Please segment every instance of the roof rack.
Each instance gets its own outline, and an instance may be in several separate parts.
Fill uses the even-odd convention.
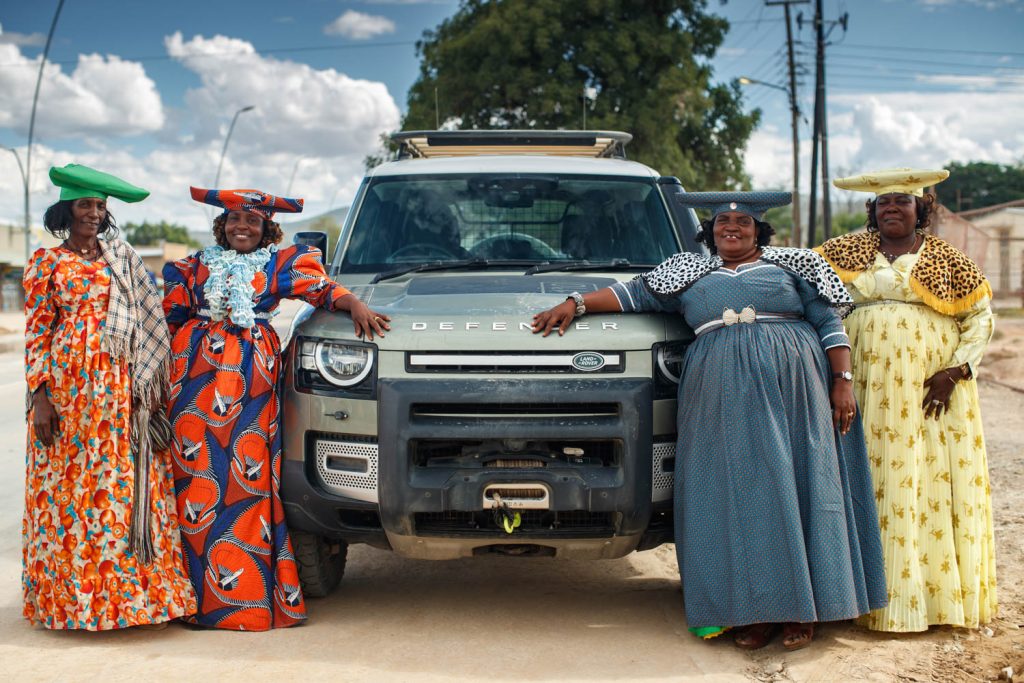
[[[620,158],[625,159],[625,146],[633,137],[628,133],[612,131],[544,130],[503,130],[408,131],[391,134],[391,139],[400,146],[396,159],[452,157],[494,155],[529,155]]]

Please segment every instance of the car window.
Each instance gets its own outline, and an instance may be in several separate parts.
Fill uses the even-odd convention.
[[[367,272],[393,269],[397,265],[475,258],[543,262],[587,260],[593,262],[626,259],[635,264],[658,264],[680,248],[654,180],[600,176],[571,176],[477,174],[461,176],[406,176],[375,178],[369,183],[350,233],[341,272]]]

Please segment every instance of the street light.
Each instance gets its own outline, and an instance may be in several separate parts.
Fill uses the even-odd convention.
[[[213,186],[214,189],[219,189],[219,180],[228,144],[230,140],[237,120],[240,114],[253,110],[255,106],[249,105],[237,110],[234,115],[225,138]]]
[[[800,198],[799,189],[799,139],[798,132],[800,111],[797,104],[795,91],[779,85],[741,76],[738,80],[741,85],[760,85],[785,92],[789,100],[791,111],[793,179],[793,198],[792,211],[793,231],[791,242],[800,247],[801,240]]]
[[[30,256],[30,230],[29,185],[29,181],[19,155],[16,149],[9,147],[3,146],[3,148],[12,153],[16,160],[23,180],[24,196],[24,213],[25,267],[28,267]]]

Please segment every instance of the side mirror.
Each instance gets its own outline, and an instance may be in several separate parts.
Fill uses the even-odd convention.
[[[320,250],[324,260],[328,259],[327,258],[328,234],[318,231],[300,231],[295,234],[294,239],[294,243],[298,244],[302,244],[318,248]]]

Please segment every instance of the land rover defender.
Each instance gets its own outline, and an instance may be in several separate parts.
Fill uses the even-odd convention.
[[[593,291],[644,272],[680,250],[698,251],[696,217],[672,199],[683,190],[679,181],[625,158],[628,133],[583,131],[438,131],[396,133],[397,158],[370,170],[357,193],[327,267],[332,276],[376,310],[391,315],[391,332],[371,341],[354,336],[351,321],[342,314],[306,309],[296,317],[289,336],[282,390],[284,444],[282,494],[304,588],[310,596],[326,595],[342,577],[348,544],[366,543],[413,558],[446,559],[494,553],[572,558],[613,558],[671,541],[677,375],[682,351],[692,336],[679,315],[588,315],[577,319],[565,336],[532,334],[531,316],[579,292]]]

